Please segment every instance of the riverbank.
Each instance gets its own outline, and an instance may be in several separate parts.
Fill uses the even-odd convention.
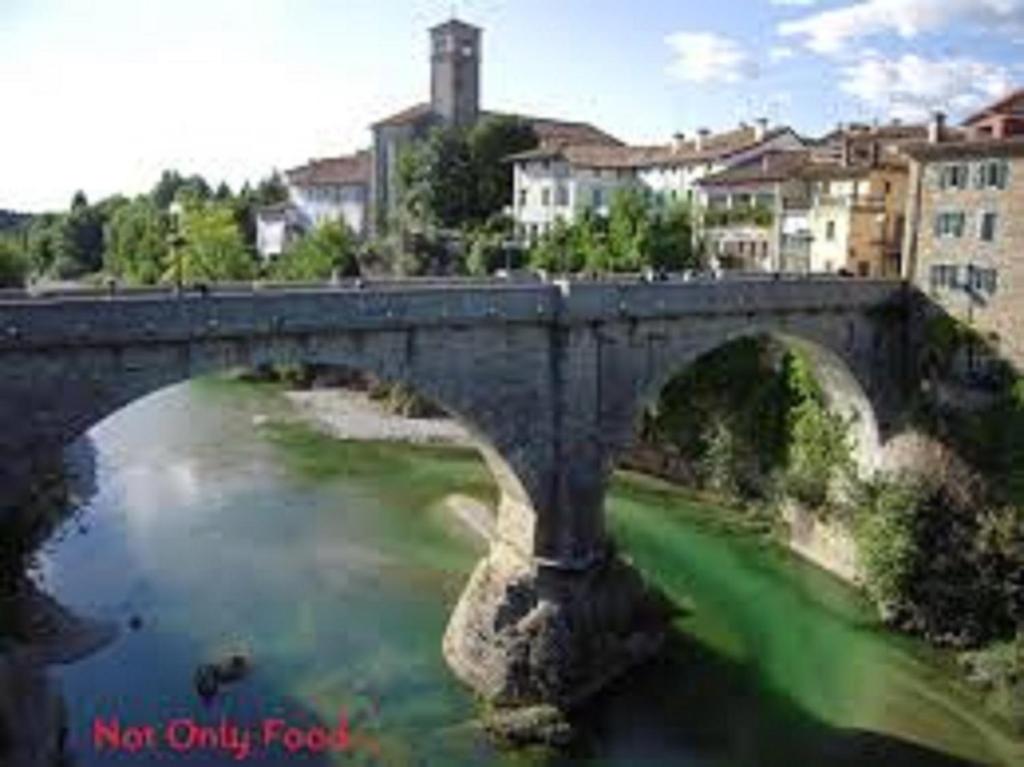
[[[283,394],[304,420],[319,430],[337,439],[352,441],[374,441],[445,445],[468,447],[473,445],[472,436],[459,424],[451,418],[410,418],[389,412],[381,403],[373,399],[364,391],[338,388],[296,391],[287,391]]]

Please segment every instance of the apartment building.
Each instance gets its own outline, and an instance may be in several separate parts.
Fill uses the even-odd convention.
[[[952,133],[944,129],[944,116],[937,115],[928,140],[909,148],[910,168],[904,275],[953,316],[975,328],[984,339],[984,353],[969,353],[967,365],[982,364],[993,353],[1019,367],[1024,366],[1024,338],[1019,329],[1024,316],[1024,167],[1024,132],[1019,121],[1024,112],[1024,92],[1018,92],[966,120],[963,131]]]
[[[637,188],[656,203],[666,205],[682,201],[701,208],[708,204],[707,195],[698,182],[705,177],[734,166],[754,161],[767,153],[802,148],[802,140],[789,127],[770,128],[765,121],[752,125],[741,125],[736,129],[716,134],[703,130],[690,140],[679,133],[669,145],[633,146],[569,142],[517,154],[508,159],[514,166],[514,192],[512,212],[520,238],[530,243],[546,233],[558,218],[570,223],[586,209],[606,216],[611,199],[619,189]]]

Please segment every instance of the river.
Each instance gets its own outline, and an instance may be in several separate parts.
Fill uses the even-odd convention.
[[[776,547],[739,515],[706,506],[659,482],[634,476],[618,477],[608,500],[612,528],[624,551],[681,608],[674,636],[662,658],[623,681],[576,714],[581,736],[571,753],[497,750],[476,726],[477,703],[448,672],[439,650],[443,626],[484,545],[446,510],[441,500],[455,492],[493,501],[495,489],[477,455],[461,449],[338,442],[296,423],[290,405],[274,390],[204,380],[159,392],[99,424],[89,435],[96,451],[96,493],[39,555],[38,578],[62,603],[78,613],[113,621],[123,628],[114,643],[83,661],[53,669],[68,705],[70,745],[78,767],[114,764],[244,764],[531,765],[897,765],[1012,764],[1024,751],[948,673],[946,657],[883,631],[853,590]],[[292,726],[333,725],[344,711],[350,738],[344,751],[290,751],[281,743],[233,753],[221,743],[188,741],[185,723],[234,724],[256,731],[272,718]],[[251,658],[252,671],[204,704],[195,691],[196,666],[235,653]],[[126,737],[128,726],[157,728],[156,743]],[[109,739],[115,721],[123,736],[118,746]],[[166,739],[168,723],[178,726],[173,743]]]

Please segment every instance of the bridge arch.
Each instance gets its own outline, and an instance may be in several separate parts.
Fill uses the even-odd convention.
[[[810,364],[811,371],[821,388],[829,409],[840,416],[849,424],[854,460],[859,470],[867,476],[877,469],[882,443],[878,417],[865,385],[842,355],[820,339],[814,339],[769,327],[751,326],[705,342],[687,350],[681,358],[674,358],[670,353],[663,356],[655,363],[651,378],[637,398],[634,408],[633,423],[637,423],[641,414],[657,402],[664,390],[672,380],[707,357],[743,340],[769,339],[790,351],[798,353]]]
[[[399,383],[436,403],[469,432],[472,440],[488,466],[499,489],[498,536],[528,557],[532,552],[539,502],[537,491],[545,482],[531,445],[508,417],[506,392],[492,380],[485,383],[473,371],[475,360],[462,354],[464,370],[453,370],[453,356],[429,353],[422,346],[437,341],[411,328],[387,333],[339,333],[326,338],[290,337],[196,340],[180,344],[62,350],[60,362],[33,359],[30,364],[36,375],[23,378],[21,387],[2,381],[7,396],[0,406],[7,423],[30,420],[20,452],[32,463],[54,465],[63,449],[100,422],[143,397],[182,382],[231,370],[274,364],[305,364],[358,370],[392,383]],[[534,397],[533,403],[543,413],[543,398]]]

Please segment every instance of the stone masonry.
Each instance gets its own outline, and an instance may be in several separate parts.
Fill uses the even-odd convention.
[[[572,704],[655,649],[659,639],[658,604],[636,573],[615,558],[605,532],[603,505],[606,483],[617,455],[632,439],[638,415],[670,378],[705,353],[742,336],[771,334],[809,352],[834,406],[852,416],[863,464],[871,466],[880,446],[899,426],[906,349],[906,285],[881,280],[761,280],[657,283],[611,282],[560,284],[463,283],[366,289],[216,290],[207,295],[130,294],[109,296],[0,299],[0,522],[25,502],[34,473],[53,461],[63,447],[107,416],[150,392],[193,377],[260,363],[311,363],[352,367],[406,384],[445,407],[473,433],[501,490],[497,540],[472,577],[443,640],[445,654],[456,674],[488,698],[499,702]]]

